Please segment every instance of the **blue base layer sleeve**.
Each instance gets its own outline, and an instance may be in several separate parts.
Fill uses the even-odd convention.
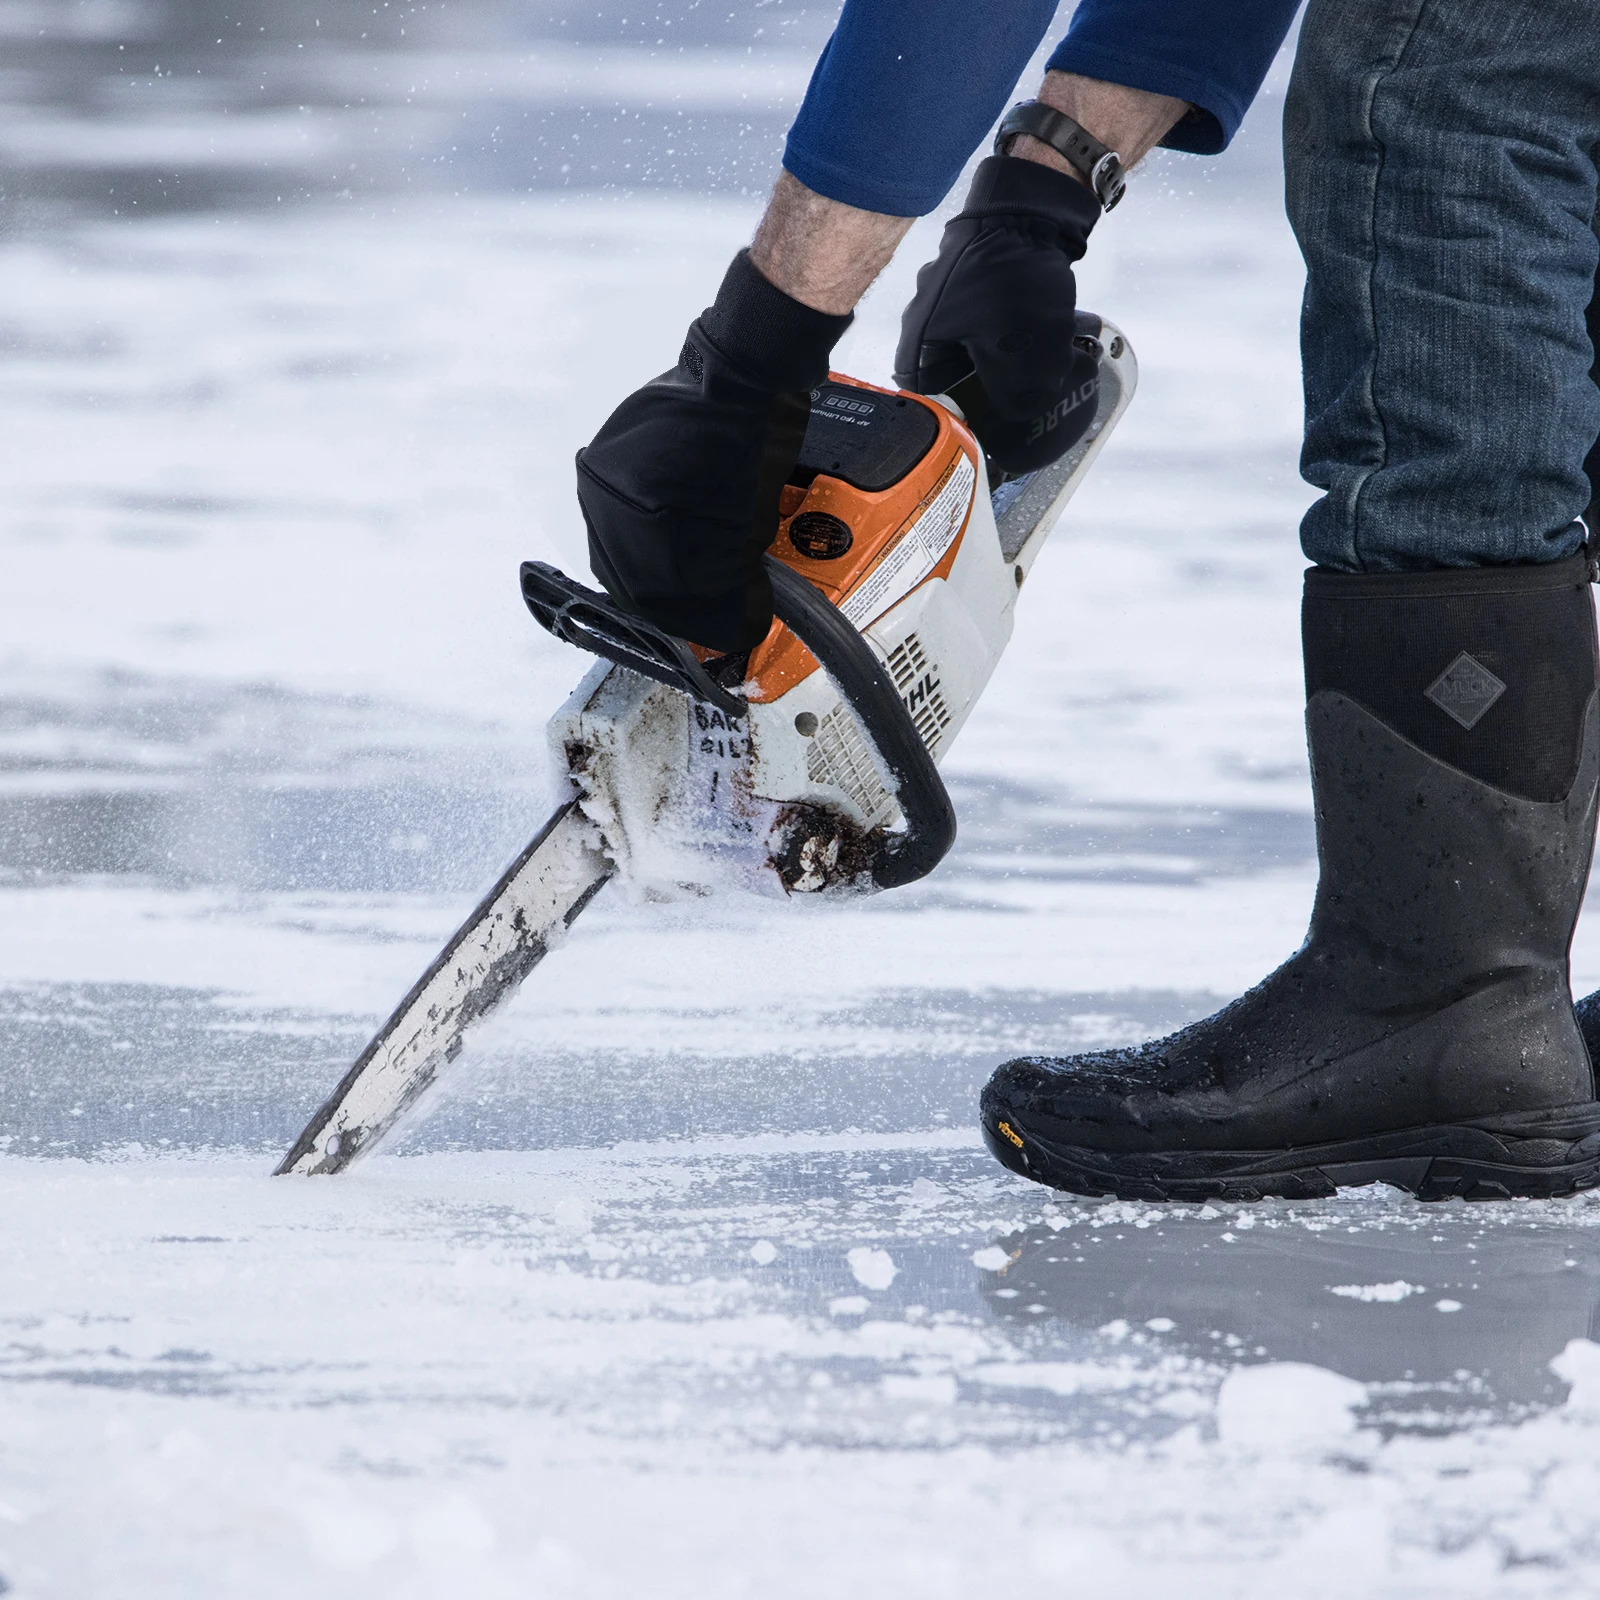
[[[897,216],[925,215],[939,204],[1016,91],[1018,78],[1041,41],[1056,10],[1055,0],[846,0],[838,25],[818,63],[786,145],[784,167],[810,189],[848,205]],[[1170,147],[1206,154],[1222,150],[1234,135],[1295,15],[1298,0],[1232,0],[1225,8],[1197,8],[1186,0],[1083,0],[1049,66],[1188,100],[1197,108],[1163,141]]]

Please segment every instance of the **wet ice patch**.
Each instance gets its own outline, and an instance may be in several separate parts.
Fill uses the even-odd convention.
[[[1322,1367],[1296,1362],[1281,1362],[1237,1369],[1224,1380],[1218,1395],[1216,1416],[1219,1439],[1226,1445],[1252,1449],[1289,1448],[1350,1435],[1356,1428],[1355,1410],[1367,1402],[1366,1386]]]
[[[863,1287],[876,1291],[888,1290],[899,1270],[887,1251],[877,1247],[855,1247],[847,1253],[847,1260],[852,1274]]]
[[[1330,1286],[1329,1293],[1364,1303],[1396,1303],[1412,1295],[1425,1292],[1425,1286],[1408,1283],[1402,1279],[1379,1284]]]

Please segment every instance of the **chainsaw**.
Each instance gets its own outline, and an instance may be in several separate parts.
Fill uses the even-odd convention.
[[[744,655],[723,658],[664,632],[544,563],[524,562],[520,580],[528,610],[551,634],[600,658],[548,724],[548,744],[570,795],[521,852],[397,1007],[281,1161],[276,1173],[335,1174],[372,1150],[414,1111],[458,1055],[471,1029],[506,1001],[613,876],[645,897],[699,894],[731,886],[779,896],[864,894],[905,885],[930,874],[955,842],[956,816],[938,770],[1009,642],[1017,596],[1044,542],[1133,396],[1138,367],[1122,332],[1100,318],[1080,312],[1076,338],[1098,361],[1098,408],[1086,434],[1052,466],[1010,480],[991,470],[967,421],[985,401],[974,379],[933,398],[833,375],[814,391],[800,462],[782,492],[779,532],[766,558],[776,618],[763,643]]]

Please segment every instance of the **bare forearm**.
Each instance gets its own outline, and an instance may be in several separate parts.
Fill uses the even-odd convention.
[[[781,174],[750,249],[751,261],[772,284],[814,310],[839,315],[851,312],[891,258],[914,219],[862,210],[818,195],[785,171]],[[1189,109],[1185,101],[1067,73],[1049,72],[1038,98],[1069,116],[1120,156],[1126,169],[1144,157]],[[1027,135],[1013,142],[1010,152],[1083,178],[1056,150]]]
[[[892,216],[851,207],[813,192],[787,172],[781,173],[750,249],[751,261],[769,281],[795,299],[819,311],[839,315],[850,312],[886,265],[915,218]]]

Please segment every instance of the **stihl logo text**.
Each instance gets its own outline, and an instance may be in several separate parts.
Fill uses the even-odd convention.
[[[907,711],[914,715],[940,687],[940,682],[930,670],[901,697]]]

